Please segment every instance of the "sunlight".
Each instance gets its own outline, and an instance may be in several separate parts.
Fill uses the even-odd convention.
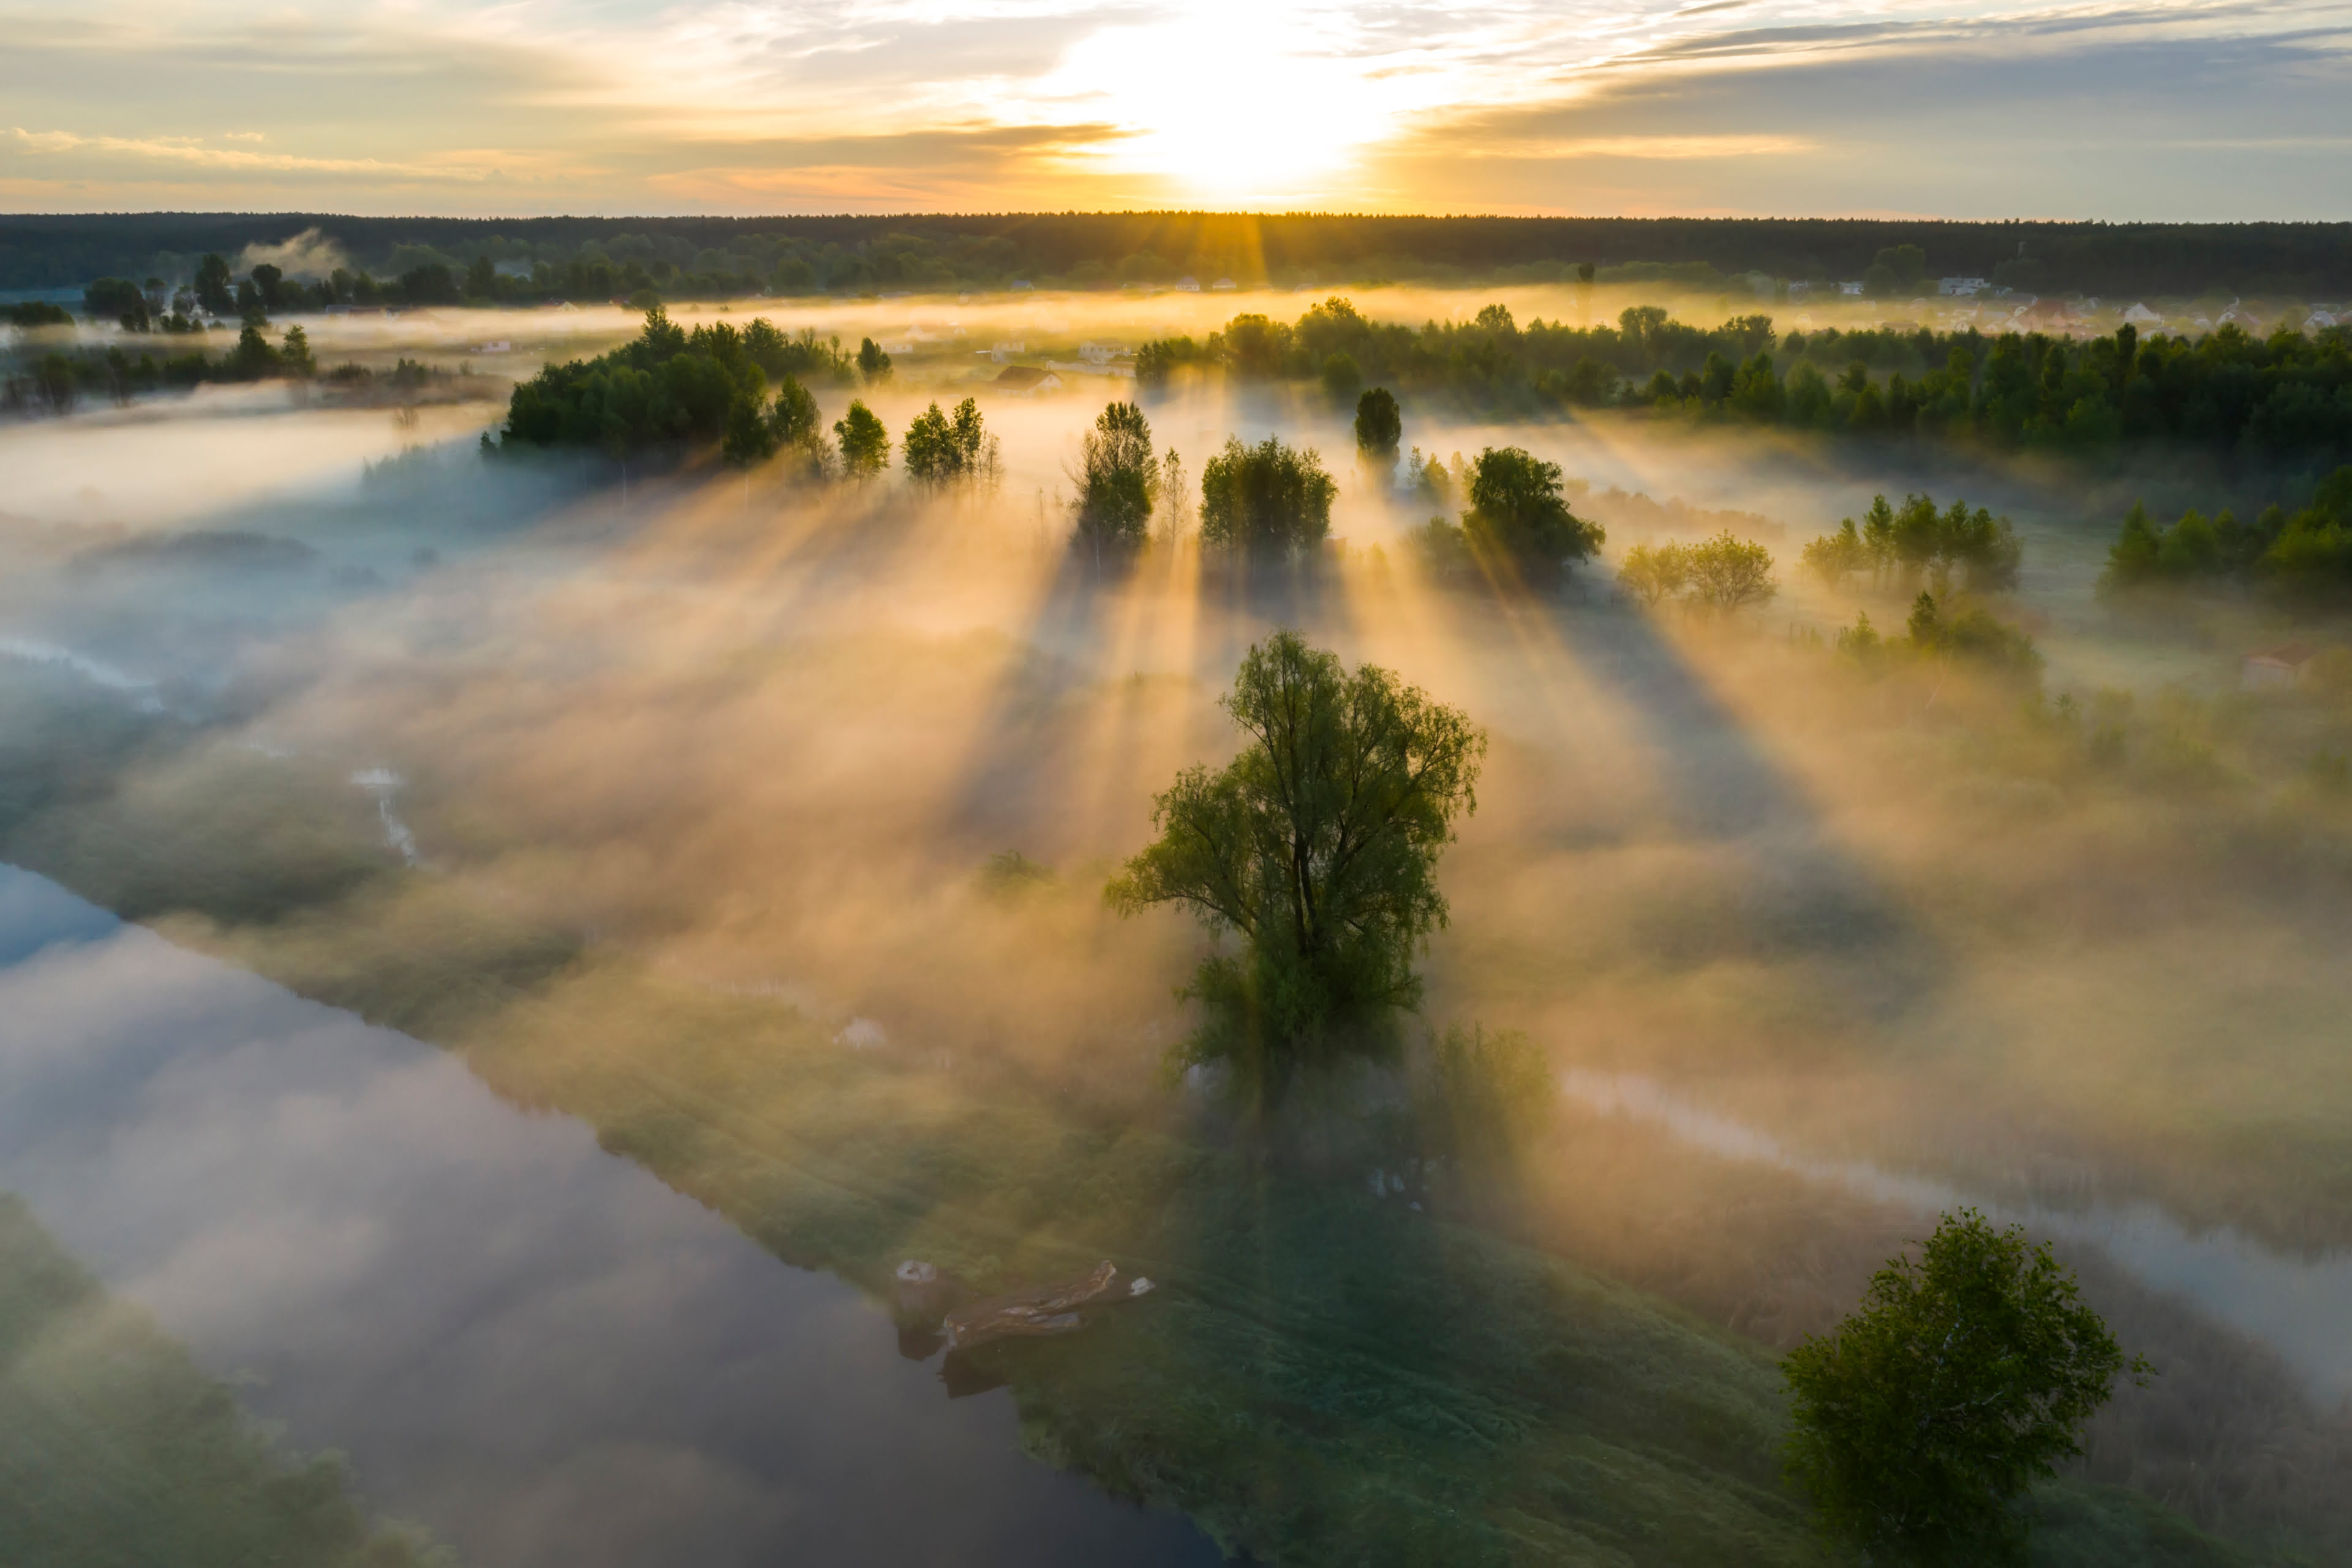
[[[1200,200],[1240,203],[1290,193],[1346,169],[1358,149],[1385,134],[1410,89],[1409,79],[1376,77],[1372,59],[1349,57],[1265,8],[1217,5],[1165,25],[1103,29],[1076,45],[1045,85],[1050,91],[1102,101],[1108,120],[1127,134],[1085,160],[1117,171],[1163,175]]]

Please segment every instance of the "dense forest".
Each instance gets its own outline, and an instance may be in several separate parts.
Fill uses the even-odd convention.
[[[1469,321],[1412,325],[1371,321],[1342,298],[1313,306],[1293,324],[1246,312],[1202,342],[1185,337],[1146,344],[1137,353],[1139,384],[1150,388],[1199,365],[1246,379],[1319,379],[1337,400],[1368,382],[1454,401],[1475,412],[1536,413],[1547,406],[1626,406],[1693,421],[1738,422],[1866,436],[1968,439],[2000,447],[2091,452],[2146,439],[2321,462],[2352,451],[2352,334],[2338,326],[2311,337],[2285,330],[2258,341],[2231,323],[2200,339],[2139,335],[2129,324],[2106,338],[1890,329],[1775,333],[1771,317],[1748,314],[1706,330],[1676,321],[1654,306],[1625,310],[1615,326],[1583,327],[1536,320],[1521,327],[1504,305],[1488,305]]]
[[[2168,527],[2153,518],[2143,504],[2135,504],[2123,521],[2099,584],[2100,595],[2111,601],[2127,601],[2151,591],[2233,587],[2251,588],[2299,610],[2332,609],[2352,603],[2352,467],[2340,468],[2315,487],[2306,502],[2293,511],[2275,503],[2245,521],[2225,509],[2210,517],[2193,508]]]
[[[1882,251],[1916,246],[1944,273],[1994,277],[2028,289],[2186,294],[2213,289],[2352,294],[2352,224],[2126,224],[1836,219],[1447,217],[1139,212],[1136,213],[700,217],[393,218],[311,214],[149,214],[0,216],[0,289],[79,289],[97,278],[184,274],[202,256],[282,247],[309,232],[383,279],[440,265],[458,286],[472,258],[487,258],[505,279],[530,279],[539,265],[666,266],[685,277],[733,277],[826,289],[998,286],[1021,279],[1076,284],[1168,280],[1182,273],[1289,283],[1538,281],[1563,278],[1590,263],[1608,280],[1645,281],[1665,274],[1696,284],[1753,271],[1778,278],[1858,279]]]

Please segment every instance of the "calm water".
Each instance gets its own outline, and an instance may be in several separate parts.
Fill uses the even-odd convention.
[[[55,1236],[118,1292],[142,1303],[297,1448],[343,1450],[372,1509],[422,1522],[478,1568],[758,1563],[1184,1564],[1217,1562],[1213,1547],[1184,1521],[1129,1507],[1024,1458],[1009,1393],[949,1401],[934,1365],[902,1360],[887,1317],[837,1279],[784,1267],[697,1204],[603,1151],[580,1123],[509,1109],[440,1052],[128,927],[37,876],[0,866],[0,1186],[22,1194]]]

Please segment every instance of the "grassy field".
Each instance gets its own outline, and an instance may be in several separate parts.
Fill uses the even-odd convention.
[[[1232,1552],[1294,1563],[1793,1563],[1834,1561],[1780,1479],[1774,1442],[1784,1416],[1777,1370],[1764,1344],[1499,1231],[1374,1199],[1361,1183],[1244,1164],[1163,1101],[1154,1110],[1058,1089],[983,1063],[945,1064],[915,1051],[846,1051],[776,1001],[715,994],[518,919],[458,876],[398,874],[370,844],[377,825],[346,786],[251,753],[211,752],[195,787],[157,788],[142,767],[176,744],[174,722],[71,701],[47,676],[8,673],[0,697],[0,855],[298,990],[455,1049],[503,1097],[582,1118],[612,1148],[715,1208],[789,1263],[833,1270],[878,1294],[900,1258],[925,1257],[983,1289],[1073,1272],[1106,1256],[1166,1287],[1076,1340],[985,1348],[976,1370],[1013,1384],[1033,1452],[1120,1492],[1184,1509]],[[2241,1557],[2134,1493],[2068,1482],[2045,1496],[2039,1560],[2053,1563],[2228,1563]]]
[[[207,1375],[140,1310],[113,1299],[50,1237],[18,1198],[0,1193],[0,1559],[14,1568],[414,1568],[447,1560],[414,1535],[377,1527],[352,1500],[344,1468],[332,1457],[301,1459],[280,1451],[241,1410],[229,1389]]]

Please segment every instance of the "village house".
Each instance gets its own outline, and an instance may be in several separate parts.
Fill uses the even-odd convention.
[[[1179,279],[1172,286],[1175,291],[1191,293],[1201,291],[1201,286],[1195,278],[1188,275]]]
[[[1033,366],[1015,366],[1006,368],[991,384],[992,391],[1010,396],[1031,397],[1059,390],[1063,384],[1059,376],[1050,371]]]
[[[2284,689],[2301,686],[2308,673],[2318,650],[2305,643],[2292,642],[2246,655],[2242,663],[2241,689],[2249,691]]]
[[[1947,296],[1972,297],[1985,289],[1990,285],[1984,278],[1963,277],[1948,277],[1938,279],[1937,294]]]

